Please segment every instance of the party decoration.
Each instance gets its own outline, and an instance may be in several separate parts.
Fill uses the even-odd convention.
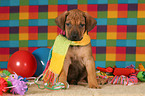
[[[145,82],[145,71],[141,71],[137,74],[137,78],[141,81]]]
[[[38,75],[39,77],[40,73],[41,75],[44,70],[46,66],[47,60],[48,62],[48,57],[50,49],[48,48],[39,48],[37,49],[32,53],[36,59],[37,63],[37,68],[35,74],[37,77]]]
[[[5,92],[9,89],[4,88],[8,86],[8,85],[5,79],[1,78],[0,79],[0,95],[2,95],[4,91]]]
[[[8,62],[8,66],[6,67],[8,67],[8,71],[10,71],[10,73],[14,73],[15,72],[19,75],[23,76],[24,77],[29,77],[33,76],[36,71],[37,65],[36,59],[35,58],[30,52],[26,51],[18,51],[13,54],[12,55],[9,60]]]

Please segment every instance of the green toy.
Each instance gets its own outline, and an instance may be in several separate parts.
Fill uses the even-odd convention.
[[[137,76],[137,78],[141,81],[145,82],[145,71],[140,71]]]

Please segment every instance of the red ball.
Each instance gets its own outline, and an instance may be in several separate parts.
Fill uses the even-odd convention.
[[[14,73],[14,72],[19,75],[23,77],[29,77],[33,76],[36,71],[37,67],[37,63],[35,58],[30,52],[26,51],[18,51],[13,54],[12,55],[9,60],[8,62],[8,66],[7,67],[9,72],[10,70],[10,73]]]

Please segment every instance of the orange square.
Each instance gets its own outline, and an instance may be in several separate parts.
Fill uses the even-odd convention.
[[[145,4],[138,4],[138,11],[144,11],[145,9]]]
[[[87,11],[87,5],[85,4],[81,5],[78,5],[78,9],[83,11]]]
[[[19,6],[19,11],[20,13],[29,12],[29,6]]]
[[[136,47],[136,54],[145,54],[145,47]]]
[[[107,32],[117,32],[117,26],[115,25],[107,25]]]
[[[116,47],[106,47],[106,53],[116,53]]]
[[[29,15],[29,19],[38,19],[38,12],[31,13],[30,11]]]
[[[58,11],[58,5],[48,5],[48,12],[54,12]]]
[[[127,18],[127,11],[118,11],[118,18]]]
[[[145,32],[145,25],[137,25],[137,32]]]
[[[9,55],[0,55],[0,61],[8,61],[9,59]]]
[[[118,9],[118,4],[108,4],[108,11],[117,11]]]
[[[118,32],[117,35],[117,39],[126,39],[126,33],[122,32]]]
[[[57,32],[57,26],[48,26],[48,31],[49,33],[56,32]]]
[[[28,51],[28,47],[19,47],[19,50],[23,50]]]
[[[93,18],[97,18],[97,11],[88,11],[88,14],[92,16]]]
[[[96,39],[97,35],[97,33],[92,32],[94,33],[92,33],[90,32],[88,33],[91,39]]]
[[[28,36],[29,40],[38,40],[38,33],[29,33],[29,38]]]
[[[19,33],[28,33],[28,27],[19,27]]]
[[[65,13],[63,11],[59,11],[58,14],[58,16],[63,13]]]
[[[9,40],[9,34],[0,34],[0,40]]]
[[[116,61],[126,61],[126,54],[116,54]]]
[[[0,20],[9,20],[9,13],[3,13],[1,14],[0,15]]]

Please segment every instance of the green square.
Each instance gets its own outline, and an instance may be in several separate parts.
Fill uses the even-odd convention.
[[[112,69],[114,65],[115,67],[115,61],[106,61],[106,69],[108,67],[112,67]]]
[[[12,40],[19,40],[19,34],[9,34],[9,39]]]
[[[38,19],[48,19],[48,12],[38,12]]]
[[[137,40],[136,43],[136,47],[145,47],[145,40]]]
[[[137,18],[137,11],[128,11],[128,18]]]
[[[140,63],[144,66],[145,66],[145,62],[141,61],[143,62],[139,61],[137,62],[136,63],[135,67],[138,68],[138,66]]]
[[[134,32],[127,32],[127,39],[136,39],[136,33]]]
[[[107,42],[106,46],[116,46],[116,40],[107,40]]]
[[[136,61],[136,57],[135,54],[126,54],[126,61]]]
[[[19,43],[19,47],[28,47],[28,40],[20,40]]]
[[[38,33],[38,40],[47,40],[47,33]]]
[[[145,18],[137,18],[137,25],[145,25]]]
[[[97,18],[107,18],[107,11],[98,11],[97,14]]]
[[[58,4],[58,0],[48,0],[48,5],[57,5]]]
[[[87,0],[78,0],[78,4],[87,4]]]
[[[97,39],[106,39],[106,33],[104,32],[100,32],[102,33],[98,32],[97,35]]]
[[[48,26],[56,26],[55,19],[48,19]]]
[[[106,61],[106,54],[96,54],[96,61]]]
[[[52,47],[53,45],[55,40],[48,40],[48,47]]]
[[[108,0],[108,4],[118,4],[118,0]]]
[[[20,5],[29,5],[29,0],[20,0]]]
[[[28,20],[19,20],[19,26],[28,26]]]
[[[10,20],[19,20],[19,13],[10,13]]]
[[[138,3],[145,3],[145,0],[138,0]]]
[[[107,18],[107,25],[117,25],[117,18]]]

